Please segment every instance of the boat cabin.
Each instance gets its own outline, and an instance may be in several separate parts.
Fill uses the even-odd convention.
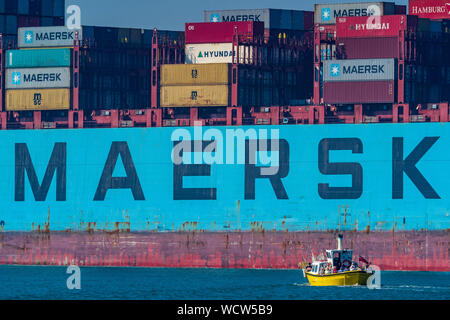
[[[314,261],[311,266],[311,274],[320,274],[325,273],[326,268],[330,266],[334,267],[338,270],[345,269],[349,269],[353,263],[352,259],[353,255],[353,250],[346,249],[342,250],[335,249],[333,250],[326,250],[326,254],[327,260],[325,261]]]
[[[352,263],[353,254],[353,250],[347,250],[349,249],[340,250],[337,249],[333,250],[326,250],[327,260],[329,264],[330,262],[332,266],[338,268],[336,269],[340,269],[342,266],[346,267],[350,267]]]
[[[352,257],[353,259],[353,250],[349,249],[342,249],[342,235],[339,235],[337,241],[338,239],[338,249],[326,250],[326,261],[324,260],[314,261],[311,266],[311,274],[322,274],[326,273],[330,271],[330,265],[331,269],[336,268],[337,271],[344,269],[348,269],[352,266],[353,262]]]
[[[327,266],[328,266],[328,262],[322,261],[314,261],[311,266],[311,270],[310,273],[315,274],[321,274],[323,269],[324,271]]]

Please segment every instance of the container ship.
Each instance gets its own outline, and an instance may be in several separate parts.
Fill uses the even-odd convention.
[[[64,25],[64,1],[60,0],[1,1],[0,12],[0,172],[0,264],[231,268],[297,268],[299,263],[333,246],[337,232],[344,234],[348,248],[385,270],[449,271],[450,151],[449,97],[450,93],[450,5],[444,0],[411,0],[408,7],[389,2],[361,2],[315,5],[314,11],[264,9],[204,11],[204,22],[187,22],[183,31],[86,26],[73,30]]]

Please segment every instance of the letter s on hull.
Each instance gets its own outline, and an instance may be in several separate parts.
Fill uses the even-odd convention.
[[[322,183],[318,185],[318,192],[321,198],[326,199],[357,199],[362,196],[363,188],[363,167],[358,163],[329,163],[329,150],[351,150],[352,152],[361,154],[363,151],[363,145],[360,139],[356,138],[327,138],[320,141],[319,146],[318,164],[320,172],[325,175],[352,175],[352,187],[330,187],[328,183],[326,184]]]

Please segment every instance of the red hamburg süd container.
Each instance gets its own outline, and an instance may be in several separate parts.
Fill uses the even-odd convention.
[[[348,82],[325,82],[323,89],[323,99],[325,104],[353,104],[384,103],[395,103],[395,81],[374,81],[356,82],[350,81]]]
[[[240,21],[236,22],[229,22],[211,23],[207,22],[203,23],[185,23],[185,36],[186,44],[216,43],[229,43],[233,41],[233,36],[235,32],[235,27],[237,27],[237,32],[239,36],[249,37],[250,39],[264,36],[264,22],[244,21]]]
[[[439,19],[450,19],[450,1],[446,0],[409,0],[409,14],[419,16],[420,18]]]
[[[395,58],[399,58],[399,43],[398,38],[391,37],[387,38],[349,38],[341,39],[335,43],[337,52],[336,56],[340,59],[374,59]]]
[[[386,37],[400,37],[400,31],[411,30],[416,30],[418,23],[418,17],[414,16],[400,15],[389,15],[391,16],[365,17],[343,17],[337,19],[336,30],[336,35],[337,39],[348,38]]]

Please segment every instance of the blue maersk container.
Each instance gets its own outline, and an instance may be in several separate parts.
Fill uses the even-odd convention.
[[[71,67],[71,49],[67,48],[62,48],[60,49],[41,49],[31,50],[27,49],[15,50],[8,50],[6,53],[6,68],[31,68],[54,67]]]

